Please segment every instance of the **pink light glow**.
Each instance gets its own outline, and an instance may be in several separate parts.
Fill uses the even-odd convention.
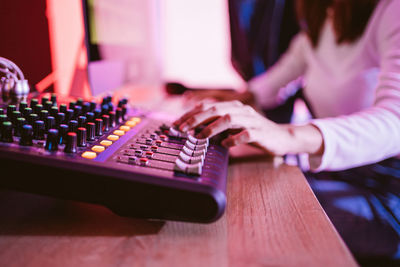
[[[47,0],[47,15],[49,20],[50,42],[52,61],[52,65],[54,72],[55,89],[57,93],[64,95],[73,95],[85,97],[90,97],[90,92],[87,80],[87,71],[86,73],[87,60],[86,51],[84,45],[84,29],[82,15],[83,17],[82,5],[80,0],[59,1],[55,0]]]
[[[161,10],[162,16],[161,23],[163,38],[163,59],[164,79],[168,81],[179,81],[192,86],[219,87],[228,87],[239,88],[243,85],[243,81],[235,71],[231,65],[229,22],[228,7],[226,0],[206,0],[198,1],[176,0],[169,0],[162,3]]]

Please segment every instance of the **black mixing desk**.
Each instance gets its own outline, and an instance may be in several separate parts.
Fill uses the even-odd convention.
[[[57,95],[30,100],[29,103],[22,102],[17,105],[5,105],[0,108],[0,187],[2,188],[104,205],[119,215],[142,218],[199,222],[207,223],[217,220],[224,213],[226,201],[226,185],[228,152],[208,139],[198,139],[188,133],[180,132],[159,119],[151,112],[130,108],[128,101],[124,99],[114,102],[110,96],[104,97],[100,103],[83,101],[82,99],[63,104],[57,103]]]

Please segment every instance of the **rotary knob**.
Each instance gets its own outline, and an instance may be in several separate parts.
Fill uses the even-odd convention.
[[[33,138],[37,140],[42,140],[44,139],[45,129],[45,125],[43,121],[42,120],[38,120],[37,122],[36,120],[33,126]]]
[[[77,151],[77,134],[74,132],[68,132],[66,138],[66,144],[64,150],[64,152],[69,153],[76,153]]]
[[[95,123],[91,122],[89,122],[86,124],[87,136],[87,141],[94,141],[95,139]]]
[[[176,159],[175,163],[174,170],[177,171],[192,175],[201,175],[202,171],[202,167],[201,163],[189,164],[188,164],[184,162],[180,159]]]
[[[56,129],[49,129],[47,136],[45,147],[46,150],[49,151],[57,151],[58,149],[58,130]]]
[[[4,121],[1,126],[1,141],[3,142],[12,143],[13,141],[13,130],[12,123],[8,121]]]
[[[86,147],[87,143],[86,142],[87,136],[87,132],[86,128],[80,127],[77,130],[77,136],[78,146],[81,147]]]
[[[32,146],[33,144],[33,140],[32,142],[33,136],[33,128],[31,125],[27,124],[25,125],[23,125],[21,131],[21,136],[19,144],[23,146]]]

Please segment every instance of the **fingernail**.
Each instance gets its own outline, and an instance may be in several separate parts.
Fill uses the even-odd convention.
[[[233,146],[233,142],[229,139],[226,139],[222,141],[221,144],[223,147],[228,148],[232,146]]]
[[[195,136],[196,138],[200,139],[204,139],[205,137],[203,133],[201,132]]]
[[[188,131],[189,130],[189,126],[187,124],[183,124],[180,128],[181,131],[184,132]]]

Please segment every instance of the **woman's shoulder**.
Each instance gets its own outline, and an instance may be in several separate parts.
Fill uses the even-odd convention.
[[[400,0],[381,0],[378,5],[377,8],[377,12],[379,17],[378,21],[380,28],[380,30],[384,30],[381,28],[388,28],[386,27],[392,28],[397,26],[395,25],[400,25]]]
[[[365,34],[366,39],[376,48],[373,50],[382,52],[387,48],[387,44],[391,43],[391,46],[393,46],[393,41],[399,38],[400,34],[400,0],[380,0],[375,10]]]

